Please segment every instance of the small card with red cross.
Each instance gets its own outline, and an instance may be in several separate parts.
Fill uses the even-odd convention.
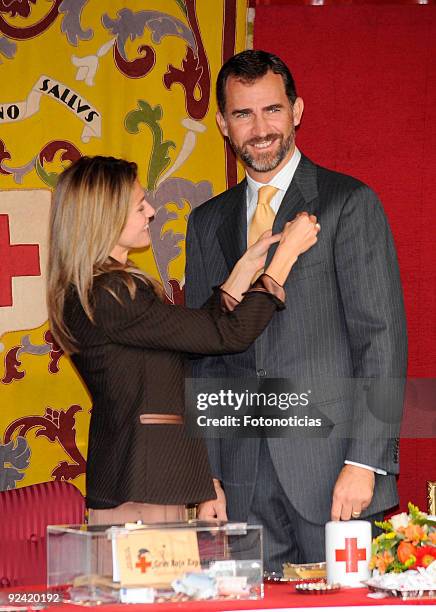
[[[170,586],[171,582],[185,573],[201,571],[200,557],[196,530],[182,529],[140,529],[129,532],[123,531],[116,538],[116,551],[121,587],[144,586],[159,588]]]

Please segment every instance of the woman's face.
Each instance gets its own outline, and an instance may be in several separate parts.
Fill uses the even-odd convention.
[[[145,200],[144,192],[137,179],[134,184],[131,196],[128,217],[117,244],[111,252],[111,256],[122,263],[126,262],[129,250],[136,248],[143,248],[150,245],[149,223],[155,212],[153,207]]]

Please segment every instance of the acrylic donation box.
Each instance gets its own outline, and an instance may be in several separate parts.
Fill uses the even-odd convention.
[[[95,525],[49,526],[47,530],[48,554],[48,589],[61,592],[64,600],[85,604],[114,602],[131,603],[151,603],[215,599],[261,599],[263,595],[262,532],[261,526],[231,523],[190,521],[186,522],[145,525],[130,524],[118,526]]]

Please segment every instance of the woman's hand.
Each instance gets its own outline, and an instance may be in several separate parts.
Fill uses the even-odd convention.
[[[317,222],[317,217],[314,215],[310,215],[306,212],[298,213],[294,220],[285,224],[278,249],[284,249],[289,255],[297,257],[301,254],[306,251],[317,242],[317,235],[320,230],[320,226]]]
[[[317,241],[317,236],[320,230],[320,226],[315,215],[309,215],[306,211],[298,214],[294,220],[286,224],[281,234],[280,242],[266,273],[282,286],[284,284],[290,271],[297,260],[299,255],[303,253],[313,246]]]
[[[281,239],[281,234],[272,235],[271,229],[262,234],[259,238],[244,254],[237,262],[230,275],[221,288],[231,295],[239,302],[242,298],[243,293],[247,291],[255,274],[264,267],[268,250],[271,245]]]
[[[197,512],[197,518],[206,521],[216,519],[223,521],[227,521],[226,504],[226,500],[224,491],[219,480],[213,479],[214,486],[217,497],[215,500],[209,500],[199,504]]]
[[[251,274],[251,279],[255,273],[264,268],[268,251],[271,245],[281,240],[282,234],[280,233],[273,235],[271,230],[268,230],[263,233],[253,245],[249,247],[239,261],[245,265],[249,274]]]

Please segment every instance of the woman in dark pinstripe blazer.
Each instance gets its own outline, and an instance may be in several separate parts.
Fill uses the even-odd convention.
[[[242,257],[225,283],[215,291],[202,309],[193,310],[163,303],[161,286],[135,267],[127,258],[129,249],[147,247],[150,242],[148,224],[155,211],[144,199],[144,193],[138,181],[136,164],[108,157],[81,158],[61,174],[55,191],[51,217],[48,277],[48,303],[51,329],[60,345],[71,358],[93,397],[87,466],[87,502],[91,522],[112,523],[141,519],[146,522],[184,519],[183,505],[215,498],[204,441],[188,437],[183,423],[184,403],[184,353],[219,354],[242,351],[261,333],[276,310],[284,307],[284,291],[281,287],[298,255],[316,243],[316,218],[302,215],[275,238],[268,232]],[[280,240],[275,256],[265,273],[250,289],[250,280],[264,264],[268,246]]]

